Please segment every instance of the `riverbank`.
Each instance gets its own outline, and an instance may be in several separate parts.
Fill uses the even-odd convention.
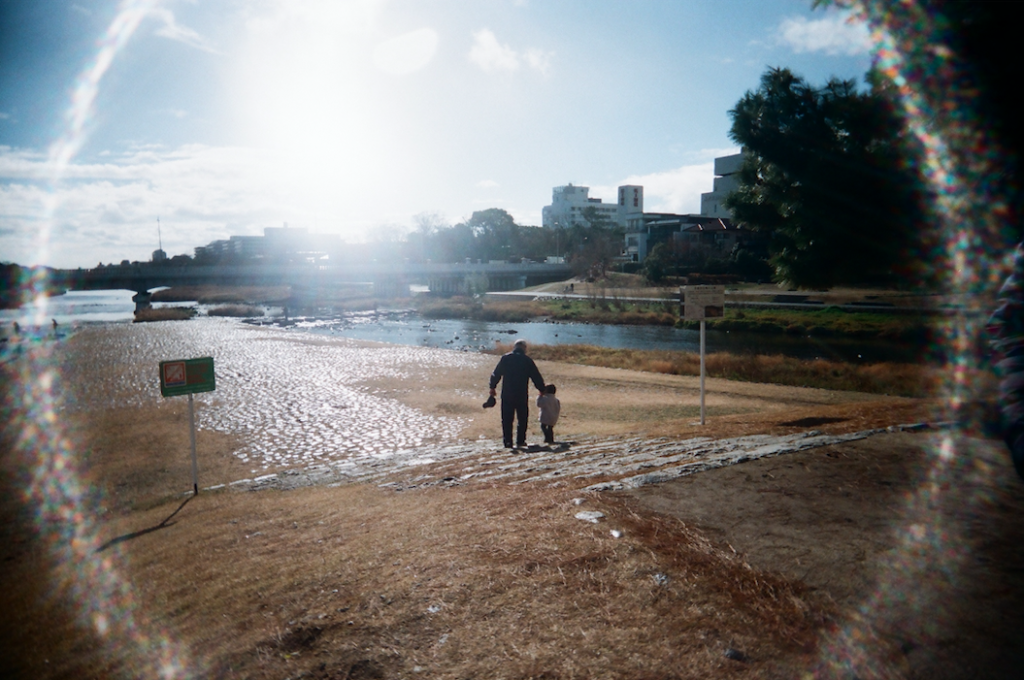
[[[740,381],[912,397],[925,397],[934,392],[939,369],[923,363],[907,363],[885,362],[859,364],[821,359],[804,360],[778,355],[743,355],[716,352],[706,355],[705,372],[709,377]],[[691,352],[613,349],[584,345],[535,345],[530,348],[531,355],[538,359],[674,375],[700,376],[700,356]],[[512,350],[510,344],[495,347],[494,354]]]
[[[470,319],[488,321],[521,322],[539,319],[591,324],[669,326],[688,329],[699,329],[699,322],[681,319],[678,304],[663,301],[649,302],[616,298],[594,299],[539,299],[531,301],[482,300],[477,298],[450,298],[417,300],[416,307],[424,317],[432,319]],[[927,342],[935,319],[922,313],[888,314],[876,311],[847,311],[838,307],[819,309],[734,309],[727,306],[724,317],[706,320],[708,330],[732,332],[829,338],[834,337],[920,343]]]
[[[298,297],[286,287],[269,288],[181,287],[155,292],[153,300],[163,302],[196,301],[200,304],[233,304],[289,308],[292,314],[301,314],[305,310],[330,308],[341,312],[413,307],[425,318],[519,323],[538,320],[613,325],[664,326],[695,328],[697,323],[679,318],[678,289],[640,287],[639,276],[616,275],[608,283],[564,282],[525,290],[521,294],[542,296],[531,300],[499,299],[488,297],[435,297],[426,295],[396,300],[374,298],[364,285],[331,291],[304,291]],[[708,328],[732,332],[817,337],[838,337],[919,343],[926,342],[936,318],[925,311],[938,302],[938,297],[892,291],[838,291],[813,295],[779,291],[767,286],[740,286],[729,292],[727,300],[765,304],[764,300],[778,300],[786,308],[726,307],[725,318],[707,320]],[[791,306],[809,302],[820,303],[820,308],[802,309]],[[865,305],[863,310],[856,309],[857,304]]]
[[[459,440],[498,452],[498,414],[480,408],[494,356],[366,344],[209,320],[85,329],[51,357],[60,367],[50,388],[61,416],[38,431],[29,450],[46,454],[51,440],[69,453],[60,468],[10,456],[29,440],[11,439],[33,422],[28,400],[9,398],[3,437],[0,562],[14,587],[0,591],[0,633],[12,677],[154,676],[168,667],[187,677],[432,677],[789,678],[836,664],[869,678],[872,668],[894,678],[933,677],[938,670],[1008,669],[1021,593],[1006,581],[1019,561],[1022,496],[1005,457],[984,441],[962,459],[971,462],[942,497],[943,519],[907,512],[918,489],[947,488],[931,467],[939,444],[924,434],[901,433],[740,464],[626,495],[582,491],[591,480],[504,483],[485,454],[448,463],[437,483],[423,483],[440,462],[400,470],[401,487],[362,483],[243,493],[207,487],[299,466],[359,460],[369,470],[387,470],[404,433],[428,431],[434,421],[459,424],[415,445],[426,451]],[[603,437],[608,471],[625,467],[642,442],[652,447],[759,434],[844,433],[930,419],[930,405],[917,400],[709,379],[709,425],[696,425],[698,386],[695,378],[540,361],[545,380],[558,384],[564,417],[556,431],[559,441]],[[218,391],[197,396],[201,494],[185,502],[190,483],[187,399],[159,399],[152,363],[166,353],[209,351],[217,359]],[[47,512],[19,506],[26,469],[59,473],[45,483]],[[957,548],[922,540],[903,553],[902,530],[928,533],[933,523]],[[917,564],[921,577],[891,583],[903,597],[874,600],[874,587]],[[949,557],[967,550],[977,558],[960,577]],[[9,391],[27,372],[8,366],[2,385]],[[581,458],[572,444],[551,460]],[[65,517],[75,517],[76,538],[67,541]],[[96,490],[76,500],[65,492],[81,486]],[[575,518],[582,511],[603,513],[596,523]],[[953,614],[968,612],[963,629]]]

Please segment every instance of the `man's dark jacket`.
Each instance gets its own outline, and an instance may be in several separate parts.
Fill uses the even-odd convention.
[[[490,378],[490,388],[495,389],[499,381],[502,381],[501,400],[524,400],[529,398],[529,383],[531,379],[537,389],[543,391],[544,387],[543,379],[534,361],[518,348],[502,356]]]

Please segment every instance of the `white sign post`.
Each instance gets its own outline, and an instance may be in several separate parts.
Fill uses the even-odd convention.
[[[705,318],[724,317],[724,286],[716,285],[694,285],[681,287],[681,296],[683,304],[683,319],[700,321],[700,425],[705,425],[706,420],[705,397]]]

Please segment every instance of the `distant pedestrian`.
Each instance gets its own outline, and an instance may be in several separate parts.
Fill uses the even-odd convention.
[[[539,410],[539,419],[544,438],[546,444],[554,444],[554,426],[556,425],[560,415],[560,402],[555,396],[557,387],[553,384],[549,384],[545,386],[543,393],[537,398],[537,406]]]
[[[505,448],[513,448],[512,429],[516,418],[516,435],[515,446],[521,448],[526,446],[526,436],[528,425],[529,384],[531,381],[542,394],[545,386],[542,377],[535,363],[526,353],[526,340],[519,339],[514,342],[513,350],[501,357],[490,378],[489,384],[491,397],[495,396],[497,384],[502,381],[501,408],[503,439]]]

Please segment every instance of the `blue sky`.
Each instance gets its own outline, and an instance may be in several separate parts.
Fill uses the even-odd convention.
[[[624,183],[644,184],[648,210],[699,212],[699,193],[711,190],[713,157],[737,150],[728,137],[728,111],[769,66],[787,66],[816,84],[832,76],[862,80],[870,62],[865,31],[838,12],[813,9],[801,0],[577,0],[298,0],[117,2],[0,1],[0,260],[70,267],[148,257],[157,245],[156,218],[161,220],[164,248],[172,255],[232,234],[256,234],[283,223],[356,241],[391,237],[413,227],[415,214],[437,213],[453,223],[490,206],[507,209],[522,224],[537,224],[554,186],[571,182],[592,187],[591,195],[613,201],[615,186]],[[96,62],[109,26],[135,18],[138,24],[107,67]],[[68,111],[83,97],[75,82],[87,73],[102,76],[78,127],[69,132]],[[59,148],[71,159],[65,166],[55,161]]]

